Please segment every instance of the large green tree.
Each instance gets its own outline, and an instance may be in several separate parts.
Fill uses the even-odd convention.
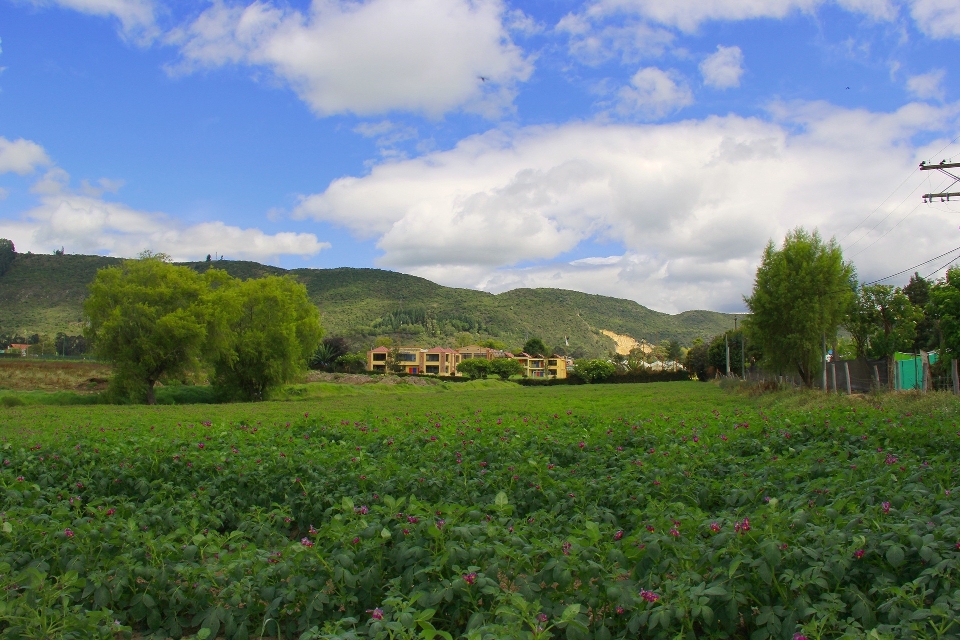
[[[744,299],[752,314],[746,323],[748,339],[761,347],[767,366],[779,371],[796,370],[806,385],[811,386],[822,364],[822,341],[833,342],[853,296],[855,273],[852,265],[843,260],[841,248],[834,238],[825,243],[816,231],[809,233],[801,227],[789,232],[779,250],[771,240],[765,249],[751,295]]]
[[[148,404],[156,404],[155,385],[163,376],[176,376],[198,368],[207,332],[207,321],[203,300],[208,290],[206,280],[219,275],[211,272],[203,276],[188,268],[171,264],[167,255],[144,252],[138,260],[126,260],[119,266],[101,269],[89,287],[90,294],[84,304],[84,310],[89,322],[85,334],[98,357],[113,364],[114,374],[111,383],[115,392],[137,400],[145,399]]]
[[[508,379],[512,376],[521,375],[524,370],[522,364],[517,360],[510,358],[494,358],[490,363],[490,372],[504,380]]]
[[[474,379],[481,378],[486,378],[492,368],[491,361],[481,358],[473,358],[464,360],[457,364],[456,371],[464,375]]]
[[[910,349],[914,343],[917,325],[924,317],[922,310],[912,303],[903,290],[889,285],[874,284],[861,286],[853,300],[845,325],[852,335],[858,356],[886,357],[888,366],[888,380],[893,381],[894,353],[900,350]]]
[[[929,295],[930,299],[929,306],[931,315],[938,324],[943,347],[946,353],[941,355],[953,358],[960,358],[960,268],[954,267],[947,271],[945,278],[939,280],[930,287]]]
[[[921,311],[922,317],[917,323],[913,347],[913,351],[924,350],[932,350],[937,348],[940,342],[936,320],[929,312],[930,294],[931,285],[930,281],[920,276],[916,271],[908,283],[902,290],[912,304]]]
[[[522,349],[525,353],[536,356],[546,356],[550,355],[546,346],[542,339],[538,337],[532,337],[526,341]]]
[[[696,338],[691,347],[687,352],[684,361],[684,368],[689,372],[696,375],[700,381],[705,381],[708,379],[707,368],[709,365],[709,346],[700,338]]]
[[[266,399],[275,388],[294,379],[305,370],[322,337],[319,311],[309,300],[305,286],[288,277],[271,276],[247,281],[226,281],[212,294],[210,308],[211,358],[214,371],[213,383],[225,396],[257,401]]]

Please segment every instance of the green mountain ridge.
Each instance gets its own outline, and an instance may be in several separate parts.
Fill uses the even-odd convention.
[[[734,326],[733,315],[703,310],[688,311],[674,315],[654,311],[629,300],[559,289],[516,289],[499,294],[443,286],[422,278],[385,270],[362,268],[302,269],[288,270],[249,261],[181,262],[201,272],[214,266],[242,279],[270,275],[290,275],[304,284],[321,313],[326,335],[346,337],[356,349],[372,345],[378,336],[389,336],[398,342],[423,346],[452,344],[458,333],[468,332],[480,339],[495,338],[514,348],[528,337],[539,336],[549,346],[568,344],[586,356],[602,354],[613,348],[613,341],[599,332],[605,330],[652,342],[673,338],[688,346],[696,337],[708,338]],[[120,263],[121,259],[98,256],[19,254],[0,279],[0,333],[24,335],[65,333],[78,335],[82,330],[82,302],[98,269]]]

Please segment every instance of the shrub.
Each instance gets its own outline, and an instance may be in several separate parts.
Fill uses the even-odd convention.
[[[614,375],[616,368],[614,364],[602,359],[596,359],[592,360],[581,360],[576,362],[575,369],[576,375],[581,378],[584,382],[588,383],[598,382],[606,379]]]

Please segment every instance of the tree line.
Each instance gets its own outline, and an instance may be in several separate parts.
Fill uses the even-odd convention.
[[[745,341],[746,360],[759,365],[769,372],[798,375],[805,385],[812,386],[823,370],[825,353],[831,352],[838,357],[886,359],[889,380],[893,379],[894,353],[902,351],[939,350],[942,364],[960,356],[960,267],[950,267],[944,277],[931,281],[915,272],[906,286],[900,287],[876,282],[861,282],[852,263],[844,260],[839,243],[833,238],[826,242],[817,232],[798,228],[788,233],[780,247],[770,241],[764,251],[751,292],[744,300],[750,312],[740,332],[732,332],[714,339],[709,345],[694,345],[687,355],[691,370],[704,369],[719,358],[718,338],[730,340],[732,373],[739,373],[741,340]]]
[[[113,365],[110,392],[120,399],[156,403],[155,386],[162,381],[184,381],[204,372],[222,399],[264,400],[274,388],[295,378],[305,369],[323,334],[318,311],[307,296],[306,287],[289,277],[272,276],[241,281],[216,268],[201,274],[187,267],[173,265],[167,255],[145,252],[137,259],[98,271],[83,307],[89,322],[85,334],[97,356]]]

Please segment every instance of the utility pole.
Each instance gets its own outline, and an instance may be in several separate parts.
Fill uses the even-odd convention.
[[[730,355],[729,340],[729,336],[725,334],[726,358],[726,374],[729,378],[730,374]]]
[[[927,193],[922,196],[924,203],[931,203],[936,197],[943,201],[949,201],[951,197],[960,197],[960,192],[951,192],[948,190],[960,181],[960,177],[946,170],[960,168],[960,163],[947,163],[944,159],[938,164],[928,164],[925,162],[921,162],[919,168],[922,171],[928,171],[935,170],[941,172],[953,181],[944,191],[937,193]]]
[[[823,389],[826,393],[828,391],[827,386],[827,369],[826,371],[827,359],[825,335],[824,332],[822,339],[822,365],[823,363],[822,372],[822,379]]]

